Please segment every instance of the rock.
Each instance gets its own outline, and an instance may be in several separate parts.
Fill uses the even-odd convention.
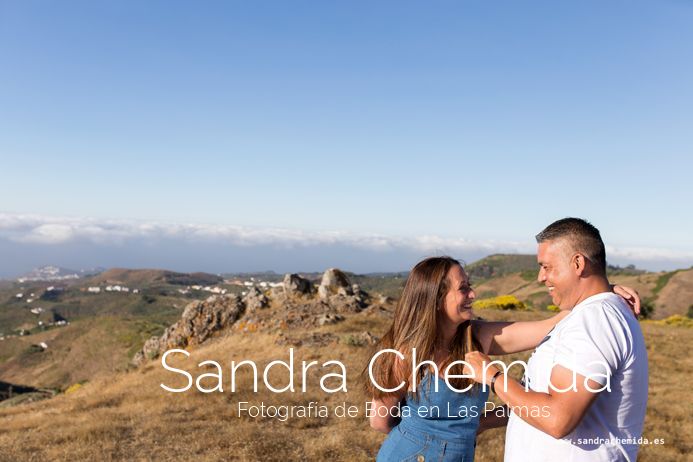
[[[321,300],[310,300],[301,303],[289,302],[285,303],[284,308],[274,320],[277,326],[281,328],[308,328],[338,322],[345,318],[337,313],[337,308]]]
[[[291,346],[295,347],[304,346],[325,346],[340,341],[336,335],[329,333],[314,333],[302,337],[286,336],[282,334],[277,338],[276,343],[282,346]]]
[[[334,308],[337,312],[342,313],[358,313],[366,306],[362,299],[357,298],[359,297],[351,296],[335,295],[329,297],[329,305]]]
[[[246,309],[248,312],[252,312],[258,309],[262,309],[268,307],[269,303],[269,299],[258,288],[253,286],[248,290],[246,294],[243,298],[243,302],[245,303]]]
[[[328,287],[326,286],[320,285],[318,288],[318,294],[319,298],[323,300],[327,300],[329,298],[330,292]]]
[[[370,332],[366,331],[356,335],[349,335],[344,338],[344,343],[351,346],[361,347],[367,345],[375,345],[379,341],[378,337],[373,336]]]
[[[150,360],[155,358],[158,356],[160,348],[160,337],[152,337],[146,341],[143,347],[142,352],[145,360]]]
[[[317,320],[317,324],[318,326],[322,326],[328,324],[334,324],[344,320],[344,317],[338,314],[335,314],[328,313],[321,315]]]
[[[275,286],[270,289],[270,296],[273,300],[277,301],[281,301],[285,299],[287,297],[284,286]]]
[[[312,291],[312,283],[308,280],[301,277],[297,274],[286,274],[283,281],[284,293],[288,296],[292,296],[306,294],[310,294]]]
[[[360,339],[364,341],[365,344],[372,345],[376,345],[379,340],[379,338],[373,335],[369,332],[367,331],[363,331],[359,336]]]
[[[184,348],[189,345],[200,344],[220,330],[229,327],[238,320],[245,310],[245,304],[237,295],[214,295],[203,301],[194,301],[186,306],[180,319],[166,330],[160,338],[153,337],[148,340],[141,351],[136,354],[132,361],[133,365],[139,365],[148,360],[154,359],[167,350],[173,348]]]
[[[324,287],[321,294],[319,288],[319,293],[323,299],[330,294],[338,293],[342,288],[345,295],[353,295],[353,290],[351,284],[344,272],[336,268],[330,268],[324,272],[321,282],[320,287]]]

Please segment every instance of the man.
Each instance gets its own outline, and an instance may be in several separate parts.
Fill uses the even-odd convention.
[[[489,364],[489,357],[479,352],[469,353],[465,358],[476,381],[489,385],[512,410],[506,434],[505,461],[635,461],[645,416],[648,388],[647,354],[640,326],[624,300],[611,292],[606,275],[605,249],[599,231],[585,220],[566,218],[553,223],[536,236],[538,244],[539,282],[547,286],[554,304],[569,314],[557,324],[533,353],[527,365],[522,385],[508,376],[502,370]]]

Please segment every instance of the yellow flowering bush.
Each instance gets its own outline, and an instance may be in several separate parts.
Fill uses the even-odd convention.
[[[82,387],[82,384],[78,383],[75,383],[66,389],[64,393],[67,394],[69,394],[74,392],[78,390]]]
[[[693,327],[693,319],[687,317],[682,315],[673,315],[663,319],[651,322],[662,325],[667,325],[681,327],[686,327],[688,328]]]
[[[474,301],[472,307],[475,309],[487,309],[510,310],[527,310],[525,304],[516,297],[512,295],[502,295],[495,297],[482,299]]]

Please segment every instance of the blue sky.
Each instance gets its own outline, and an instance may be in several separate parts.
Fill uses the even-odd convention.
[[[0,249],[13,256],[0,265],[0,277],[37,264],[151,266],[218,271],[251,269],[316,270],[339,264],[355,271],[405,269],[425,254],[448,252],[469,260],[494,251],[533,251],[532,236],[551,221],[566,216],[585,216],[601,229],[614,263],[634,263],[652,269],[687,267],[693,263],[690,173],[693,169],[693,4],[684,1],[478,2],[39,2],[0,1],[0,155],[3,174],[0,191]],[[204,246],[190,237],[190,229],[204,225]],[[141,230],[178,228],[172,237]]]

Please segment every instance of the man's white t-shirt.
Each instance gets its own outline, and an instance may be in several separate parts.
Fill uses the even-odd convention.
[[[528,362],[524,380],[532,391],[547,393],[552,368],[558,364],[600,384],[599,390],[608,382],[611,391],[601,391],[573,432],[561,439],[556,439],[528,424],[515,413],[511,413],[506,433],[505,462],[548,461],[570,462],[579,461],[635,461],[642,432],[648,393],[648,368],[646,347],[639,324],[622,298],[612,293],[600,293],[586,299],[573,308],[570,314],[558,323],[537,348]]]

